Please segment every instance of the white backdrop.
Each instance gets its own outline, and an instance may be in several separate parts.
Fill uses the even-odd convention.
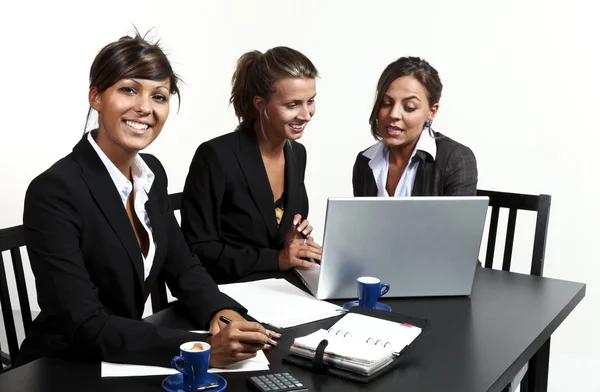
[[[183,79],[181,109],[174,106],[162,134],[148,150],[160,158],[170,177],[169,192],[181,191],[194,150],[203,141],[233,130],[237,120],[228,104],[230,81],[235,61],[244,51],[286,45],[304,52],[319,69],[317,111],[302,140],[308,150],[307,187],[311,204],[310,217],[318,239],[322,234],[327,196],[351,196],[351,172],[356,153],[373,143],[367,125],[377,79],[385,66],[399,56],[412,55],[423,57],[439,70],[444,86],[439,114],[433,128],[471,147],[478,158],[479,188],[536,194],[547,193],[553,196],[545,276],[588,283],[586,298],[553,336],[550,369],[550,391],[600,391],[595,371],[600,367],[600,342],[594,328],[598,321],[600,269],[597,263],[597,239],[600,210],[594,192],[600,160],[596,152],[599,141],[596,112],[600,87],[598,46],[600,6],[597,1],[433,1],[263,1],[120,1],[86,2],[4,1],[0,4],[0,78],[0,178],[3,184],[0,196],[0,228],[21,224],[24,193],[31,179],[69,152],[81,136],[87,111],[88,70],[95,55],[103,45],[131,31],[134,23],[141,32],[150,28],[168,50],[174,67]],[[515,256],[517,270],[525,271],[530,258],[533,220],[529,215],[518,222]],[[27,270],[32,303],[36,307],[33,276]]]

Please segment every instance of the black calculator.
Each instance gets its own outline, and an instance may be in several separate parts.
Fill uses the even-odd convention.
[[[246,379],[248,384],[252,386],[254,390],[264,392],[310,392],[303,384],[288,373],[274,373],[270,374],[250,377]]]

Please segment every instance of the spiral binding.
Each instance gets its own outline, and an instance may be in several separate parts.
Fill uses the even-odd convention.
[[[372,337],[370,337],[364,342],[369,344],[373,344],[376,346],[391,347],[392,345],[390,341],[384,342],[384,341],[380,339],[376,339]],[[332,333],[336,335],[337,336],[348,337],[352,337],[352,334],[349,332],[344,332],[343,330],[339,329],[337,330],[332,327],[327,330],[328,333]]]

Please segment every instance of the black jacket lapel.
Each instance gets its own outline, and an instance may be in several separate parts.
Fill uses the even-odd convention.
[[[412,196],[418,196],[431,195],[431,189],[426,189],[431,187],[432,180],[434,167],[433,162],[430,155],[423,151],[418,150],[416,154],[420,161],[414,183],[412,192]]]
[[[273,196],[265,167],[263,162],[258,143],[252,129],[242,129],[237,131],[240,135],[239,149],[236,153],[237,158],[244,174],[252,197],[266,225],[270,237],[274,238],[277,232],[277,224],[276,220]]]
[[[75,158],[78,162],[82,169],[82,175],[84,180],[90,189],[91,194],[120,240],[127,252],[138,277],[139,287],[143,290],[144,275],[143,274],[143,262],[138,242],[124,207],[120,196],[106,168],[91,145],[87,140],[87,133],[78,144],[74,147],[73,152]]]
[[[301,180],[299,162],[297,162],[295,155],[292,149],[292,145],[288,142],[284,146],[285,162],[285,207],[284,214],[278,229],[278,235],[282,240],[292,225],[294,215],[301,213]],[[307,219],[304,215],[301,219]]]
[[[160,270],[164,259],[163,254],[166,250],[166,243],[163,244],[162,240],[166,239],[168,235],[165,231],[166,229],[163,225],[164,221],[160,210],[159,199],[156,195],[152,195],[156,185],[157,181],[155,180],[149,194],[149,199],[145,204],[145,208],[149,218],[152,229],[153,238],[156,246],[155,254],[149,276],[146,280],[144,287],[144,298],[154,288],[149,286],[151,284],[155,284],[157,280],[153,278]],[[174,213],[170,211],[166,211],[165,214]]]
[[[360,159],[359,163],[360,167],[360,174],[358,179],[359,183],[359,187],[363,192],[362,196],[368,196],[370,197],[377,196],[378,192],[377,186],[373,172],[369,165],[371,159],[361,154],[359,157]]]

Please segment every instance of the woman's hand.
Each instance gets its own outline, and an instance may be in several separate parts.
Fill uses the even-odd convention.
[[[229,309],[225,309],[216,313],[211,320],[210,325],[210,333],[214,335],[220,332],[220,330],[224,328],[227,324],[220,320],[220,316],[223,316],[227,318],[232,321],[248,321],[237,312],[233,310]]]
[[[248,359],[256,356],[256,352],[265,348],[269,339],[267,332],[259,323],[244,321],[232,321],[230,324],[226,324],[218,333],[208,338],[207,341],[211,346],[210,361],[210,367],[222,367],[239,361]]]
[[[210,332],[214,335],[206,340],[211,346],[210,366],[216,367],[220,367],[256,356],[256,352],[263,349],[269,349],[271,346],[267,344],[270,338],[280,338],[281,335],[269,330],[267,330],[258,323],[246,321],[240,314],[232,310],[226,309],[216,313],[211,321]],[[220,320],[221,315],[232,321],[228,324]]]
[[[310,235],[313,229],[308,220],[302,220],[302,216],[298,214],[294,216],[293,224],[286,235],[284,248],[280,251],[279,258],[279,266],[281,270],[286,270],[295,267],[313,268],[318,266],[317,264],[303,259],[304,258],[320,261],[322,252],[321,246],[316,243]],[[302,235],[303,233],[307,238],[303,240]]]

